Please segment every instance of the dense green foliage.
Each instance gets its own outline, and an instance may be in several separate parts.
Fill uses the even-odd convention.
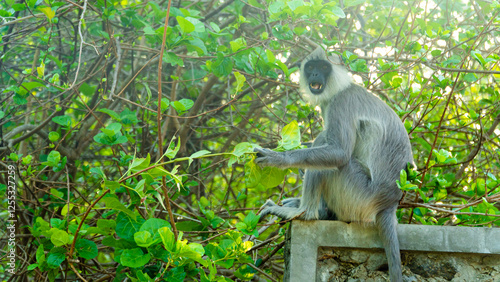
[[[298,171],[258,167],[252,162],[254,146],[291,150],[300,147],[300,141],[311,141],[322,129],[321,117],[315,108],[302,101],[297,90],[296,64],[318,43],[341,55],[358,83],[362,84],[392,107],[401,118],[411,139],[417,168],[398,182],[405,194],[397,214],[401,223],[500,227],[500,145],[500,55],[500,5],[495,1],[428,1],[350,0],[329,2],[296,0],[200,1],[137,1],[87,0],[78,1],[38,0],[1,0],[0,5],[0,101],[0,142],[2,219],[15,220],[17,251],[14,280],[73,279],[100,281],[177,281],[189,280],[214,281],[250,280],[279,282],[283,273],[283,242],[286,225],[272,219],[259,223],[258,209],[268,197],[276,201],[300,194],[301,180]],[[7,263],[1,263],[0,275],[10,276]],[[7,221],[2,221],[2,239],[8,238]],[[16,211],[9,214],[14,190]],[[9,252],[8,240],[1,241],[2,250]]]

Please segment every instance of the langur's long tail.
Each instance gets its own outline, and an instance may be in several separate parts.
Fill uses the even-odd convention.
[[[376,224],[379,231],[380,236],[383,242],[384,247],[388,262],[390,279],[393,282],[403,282],[402,273],[401,258],[400,254],[399,243],[396,229],[397,223],[395,212],[397,207],[395,206],[382,211],[376,216]]]

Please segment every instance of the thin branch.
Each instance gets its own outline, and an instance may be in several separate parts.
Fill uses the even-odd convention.
[[[159,56],[158,71],[158,105],[157,120],[159,151],[159,157],[158,162],[160,162],[163,155],[163,143],[161,129],[161,109],[162,87],[162,74],[163,56],[166,43],[166,37],[168,26],[169,17],[171,4],[171,0],[169,0],[168,3],[165,22],[164,27],[163,39],[161,49]],[[176,241],[178,238],[178,232],[176,227],[175,222],[171,208],[170,201],[166,184],[166,176],[162,176],[162,188],[165,199],[165,204],[168,212],[169,218],[171,224],[175,239]]]

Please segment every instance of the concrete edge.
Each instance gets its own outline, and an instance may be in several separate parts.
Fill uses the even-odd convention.
[[[291,223],[290,238],[289,274],[293,281],[313,281],[316,275],[317,255],[319,247],[341,247],[363,249],[383,248],[377,231],[374,226],[355,223],[347,223],[339,221],[307,221],[295,220]],[[417,251],[484,254],[500,254],[500,228],[489,228],[450,226],[439,226],[399,224],[397,230],[401,250]]]

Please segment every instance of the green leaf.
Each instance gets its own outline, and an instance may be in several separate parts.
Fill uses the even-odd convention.
[[[46,257],[44,251],[44,245],[39,245],[36,252],[36,260],[38,264],[41,264],[46,261]]]
[[[150,232],[146,231],[140,231],[135,233],[134,234],[134,240],[139,247],[148,247],[156,242],[153,241],[153,238]]]
[[[270,14],[275,14],[279,13],[283,10],[284,6],[284,2],[282,1],[273,1],[269,6],[268,11],[269,9]]]
[[[36,69],[37,69],[37,74],[39,78],[43,78],[44,77],[45,69],[45,65],[42,61],[39,68],[38,66]]]
[[[75,248],[79,256],[84,258],[87,259],[92,259],[98,256],[98,249],[96,244],[92,241],[85,239],[80,239],[75,243]]]
[[[46,16],[50,23],[51,21],[54,17],[55,16],[55,12],[53,11],[51,7],[41,6],[40,6],[36,8],[46,15]]]
[[[53,228],[54,229],[55,229],[50,238],[51,242],[56,246],[62,246],[69,243],[70,242],[70,238],[68,233],[66,231]]]
[[[114,111],[110,109],[100,109],[97,111],[105,113],[112,117],[114,120],[119,121],[121,120],[120,115]]]
[[[117,224],[115,220],[99,219],[98,218],[97,225],[98,229],[100,230],[100,234],[107,235],[112,235],[115,231]]]
[[[101,128],[102,133],[100,133],[94,136],[94,140],[99,143],[106,145],[110,145],[110,146],[118,144],[127,142],[128,141],[127,137],[122,135],[121,132],[122,125],[119,123],[111,123],[105,128]]]
[[[210,22],[210,25],[212,28],[216,33],[220,33],[220,29],[218,25],[213,22]]]
[[[232,59],[228,57],[224,57],[224,55],[220,53],[217,53],[217,59],[215,62],[207,61],[207,64],[211,66],[209,68],[217,77],[221,77],[229,75],[231,72],[233,67],[233,63]],[[211,64],[208,63],[210,62]]]
[[[45,165],[49,166],[54,167],[58,165],[61,159],[61,156],[59,152],[57,151],[51,151],[48,156],[47,159],[47,161],[42,163],[44,165]]]
[[[61,230],[66,228],[66,221],[63,220],[58,218],[51,218],[50,221],[51,226],[55,228],[61,229]],[[61,194],[58,195],[62,196],[65,195],[62,193],[57,191],[56,189],[51,189],[51,194],[53,190],[56,190],[54,191]]]
[[[298,148],[301,144],[300,139],[300,129],[298,125],[297,121],[294,120],[283,128],[281,133],[282,139],[280,146],[281,147],[286,150],[290,150]]]
[[[260,147],[258,145],[251,143],[247,142],[243,142],[236,145],[232,153],[234,155],[238,157],[242,156],[247,153],[252,153],[256,147]]]
[[[246,80],[245,76],[242,75],[238,72],[234,72],[234,75],[236,79],[236,90],[235,92],[237,93],[241,91],[244,84]]]
[[[245,218],[244,221],[251,229],[255,229],[256,228],[258,223],[260,219],[260,216],[257,215],[252,211],[251,210]]]
[[[200,39],[198,38],[193,38],[189,40],[189,44],[186,45],[189,51],[196,51],[200,57],[208,53],[205,43]]]
[[[178,113],[181,114],[189,110],[194,104],[194,103],[192,100],[188,99],[182,99],[178,101],[175,101],[172,103],[171,104]]]
[[[24,82],[21,86],[20,90],[18,91],[23,95],[25,95],[27,92],[25,91],[30,91],[35,88],[44,88],[45,86],[45,85],[39,82],[35,81],[30,81],[32,82]]]
[[[176,243],[174,234],[173,233],[168,227],[163,227],[158,230],[158,232],[161,237],[161,239],[166,250],[170,252],[174,252],[175,250]]]
[[[188,20],[181,16],[177,16],[176,18],[182,32],[182,33],[186,34],[195,31],[195,25]]]
[[[195,159],[193,158],[198,158],[205,155],[210,154],[211,152],[207,150],[202,150],[197,152],[196,152],[191,155],[190,158]]]
[[[69,128],[71,124],[71,118],[68,116],[65,115],[61,116],[57,116],[53,118],[52,117],[52,121],[64,127]]]
[[[164,155],[170,159],[176,158],[175,157],[180,149],[181,141],[180,143],[180,138],[178,138],[178,141],[176,146],[174,142],[169,143],[171,144]]]
[[[29,155],[22,158],[22,163],[23,165],[27,165],[31,163],[33,156],[31,155]]]
[[[18,105],[23,105],[27,104],[27,99],[16,93],[13,98],[13,101]]]
[[[128,169],[135,173],[136,172],[146,169],[150,164],[150,155],[148,154],[146,158],[138,158],[134,159],[132,163]]]
[[[482,66],[484,67],[486,63],[486,62],[483,57],[481,53],[481,51],[477,51],[473,50],[472,52],[471,50],[471,56],[477,60],[481,65]]]
[[[234,273],[235,276],[240,279],[244,281],[251,280],[254,276],[255,272],[254,271],[251,267],[247,265],[242,265],[244,266],[239,267]]]
[[[434,189],[433,194],[433,198],[434,196],[435,200],[439,200],[445,198],[447,195],[447,190],[445,189]]]
[[[96,87],[97,86],[91,86],[85,82],[80,86],[79,90],[82,94],[88,97],[92,96],[94,94]]]
[[[162,219],[154,218],[150,218],[143,223],[140,228],[140,231],[147,231],[152,234],[156,237],[158,234],[158,230],[163,227],[171,228],[169,227],[171,227],[170,223]]]
[[[57,132],[52,131],[48,134],[50,135],[48,136],[50,141],[53,142],[57,141],[60,137],[59,133]]]
[[[442,53],[442,51],[438,49],[431,51],[431,55],[435,57],[440,56]]]
[[[124,206],[118,199],[113,196],[110,196],[103,199],[102,198],[102,202],[106,204],[106,208],[115,210],[120,211],[124,213],[135,221],[136,217],[135,213]]]
[[[203,254],[204,255],[205,251],[202,245],[197,243],[192,243],[182,247],[178,255],[185,258],[189,258],[197,262],[198,262],[204,266],[208,266],[208,262],[202,259]]]
[[[205,155],[210,154],[210,151],[206,150],[202,150],[197,152],[196,152],[189,157],[189,161],[188,166],[190,166],[193,160],[193,159],[198,158]]]
[[[446,67],[451,64],[451,65],[455,65],[461,62],[461,60],[460,56],[456,55],[451,56],[449,59],[448,59],[442,63],[443,67]]]
[[[156,35],[156,31],[150,26],[149,25],[143,28],[143,32],[147,35]]]
[[[141,267],[148,263],[150,261],[151,257],[150,253],[144,254],[142,250],[139,248],[135,248],[133,249],[125,249],[122,253],[120,257],[120,263],[124,266],[135,268]]]
[[[182,282],[186,281],[186,278],[187,274],[184,266],[178,266],[180,267],[175,267],[170,269],[166,274],[165,279],[165,281],[172,282]],[[218,280],[222,282],[225,281],[229,281],[224,279],[222,280]],[[202,279],[201,282],[207,282]],[[214,281],[216,280],[212,280],[210,281]],[[203,272],[204,274],[204,271],[199,272]]]
[[[177,65],[181,67],[184,67],[184,63],[182,58],[178,57],[175,53],[171,52],[167,52],[164,58],[164,60],[166,63],[170,63],[173,66]]]
[[[19,155],[15,153],[11,153],[9,156],[9,157],[12,161],[17,162],[22,154]]]
[[[194,25],[195,28],[194,29],[195,32],[199,32],[201,33],[205,32],[205,27],[204,23],[197,19],[192,17],[186,17],[185,19],[189,21],[190,23]]]
[[[293,11],[294,11],[299,7],[304,6],[304,1],[302,0],[293,0],[287,3],[287,4],[289,8]]]
[[[170,101],[166,98],[162,98],[161,101],[161,111],[162,113],[166,111],[164,110],[167,110],[170,105]],[[151,92],[149,88],[150,87],[145,88],[149,91],[148,95],[150,96]]]
[[[0,110],[0,120],[5,116],[5,112],[4,112]]]
[[[250,188],[255,187],[259,184],[262,177],[262,169],[252,161],[248,162],[246,162],[244,166],[245,174],[245,183],[247,188]]]
[[[245,154],[248,153],[253,153],[254,148],[260,147],[256,144],[254,144],[246,142],[243,142],[236,145],[233,151],[229,161],[228,163],[228,167],[230,167],[236,162],[241,160],[241,161],[245,159]]]
[[[341,8],[337,6],[334,6],[330,8],[330,11],[336,16],[340,18],[345,18],[346,16],[344,12]]]
[[[399,76],[394,76],[391,83],[392,87],[396,88],[400,86],[403,81],[403,78]]]
[[[405,169],[404,169],[400,171],[400,180],[399,180],[401,184],[405,184],[407,181],[407,173]]]
[[[116,181],[111,181],[105,180],[104,183],[105,187],[109,189],[110,189],[111,193],[115,193],[116,192],[114,191],[120,187],[120,183]]]
[[[245,42],[244,38],[238,38],[230,42],[231,50],[234,53],[246,47],[246,40]]]
[[[139,269],[136,273],[138,280],[142,282],[155,282],[155,279],[151,278],[147,273],[144,273],[140,270]],[[168,274],[167,273],[167,277],[164,278],[168,279],[165,281],[173,281],[169,279]],[[184,281],[185,280],[180,280],[180,282]],[[183,279],[185,276],[184,274],[184,276]]]
[[[108,137],[112,137],[120,133],[122,126],[120,123],[111,123],[105,128],[101,128],[101,131],[107,135]]]
[[[58,248],[53,248],[50,252],[47,258],[47,264],[48,264],[50,268],[54,269],[59,267],[61,264],[66,258],[65,253],[66,253],[66,249],[61,247],[56,247]]]
[[[199,231],[203,230],[204,227],[200,223],[191,221],[182,221],[176,223],[176,226],[179,231]]]
[[[133,241],[134,239],[134,234],[139,231],[139,230],[141,226],[144,221],[140,217],[136,220],[133,219],[128,216],[124,213],[119,213],[116,220],[116,232],[119,237],[128,240]]]
[[[348,8],[346,7],[356,6],[364,3],[367,0],[345,0],[344,3],[345,7]]]
[[[471,73],[469,73],[464,76],[464,81],[471,83],[477,81],[478,79],[476,75],[477,74]]]
[[[275,167],[266,167],[262,169],[262,176],[260,182],[265,188],[272,188],[277,186],[283,182],[286,171]]]
[[[102,179],[106,179],[106,176],[100,167],[93,167],[89,170],[90,172],[91,173],[96,174]]]

